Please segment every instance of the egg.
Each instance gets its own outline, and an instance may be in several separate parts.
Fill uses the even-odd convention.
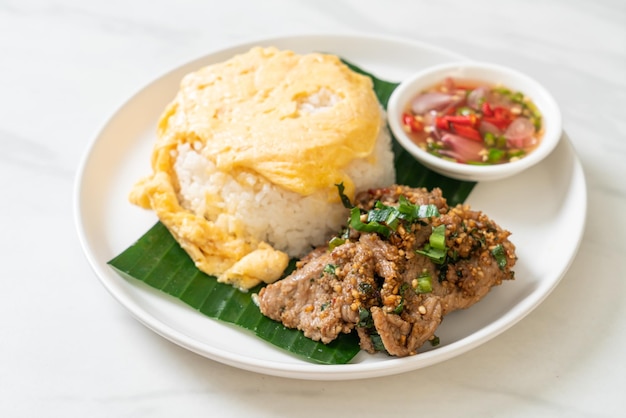
[[[375,150],[384,122],[382,110],[374,92],[370,78],[352,71],[337,56],[317,53],[301,55],[271,47],[257,47],[226,61],[207,66],[185,76],[175,97],[163,112],[158,124],[156,142],[152,152],[152,173],[135,184],[130,195],[131,202],[144,208],[152,209],[201,270],[241,289],[248,289],[262,282],[269,283],[279,278],[289,261],[291,243],[277,245],[276,241],[304,235],[298,231],[306,228],[319,229],[336,228],[336,224],[317,226],[306,221],[326,216],[341,221],[344,215],[330,215],[325,211],[339,208],[336,185],[342,182],[349,197],[355,193],[355,179],[349,173],[350,164],[359,160],[375,165],[381,162]],[[259,206],[277,204],[270,212],[277,212],[286,231],[272,237],[268,229],[282,228],[258,216],[254,208],[255,198]],[[379,176],[374,169],[373,174],[385,182],[391,181],[390,176]],[[297,243],[303,248],[320,240],[315,238],[311,243]],[[389,166],[391,161],[386,150],[385,165]]]

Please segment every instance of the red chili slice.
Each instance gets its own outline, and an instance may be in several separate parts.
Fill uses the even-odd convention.
[[[505,120],[512,120],[512,115],[511,111],[507,108],[498,106],[498,107],[493,108],[494,117]]]
[[[411,132],[419,132],[423,130],[423,125],[412,115],[408,113],[404,113],[402,118],[404,126],[405,125]]]
[[[493,109],[492,109],[490,104],[487,102],[483,102],[481,109],[484,116],[490,117],[494,115]]]
[[[499,119],[495,117],[483,117],[482,120],[491,124],[495,126],[499,129],[503,131],[507,128],[510,123],[510,121],[502,119]]]
[[[475,115],[471,114],[472,115],[462,115],[454,116],[452,115],[448,116],[444,116],[443,118],[450,123],[452,123],[460,125],[472,126],[476,125],[477,121],[477,119]]]
[[[469,139],[479,142],[484,142],[478,130],[470,126],[463,125],[454,123],[452,123],[452,128],[454,132],[458,135],[463,137]]]
[[[436,117],[435,120],[435,124],[438,129],[448,130],[449,128],[449,122],[444,118],[446,117]]]
[[[483,121],[490,123],[496,126],[501,130],[505,130],[510,124],[513,121],[514,117],[508,108],[498,106],[492,109],[493,113],[493,116],[483,116]]]

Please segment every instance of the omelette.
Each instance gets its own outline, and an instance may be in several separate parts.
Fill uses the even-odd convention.
[[[285,230],[264,223],[264,219],[255,219],[256,209],[241,214],[236,207],[245,199],[253,199],[264,190],[270,190],[271,203],[277,205],[273,212],[287,210],[298,214],[318,201],[330,209],[336,209],[338,204],[336,185],[342,183],[348,196],[353,197],[359,180],[347,170],[355,160],[374,165],[384,163],[384,172],[389,173],[391,162],[389,149],[382,159],[375,149],[385,121],[370,78],[351,70],[334,55],[315,53],[302,55],[272,47],[255,47],[226,61],[207,66],[185,76],[176,95],[160,117],[151,158],[152,173],[137,182],[130,193],[130,201],[140,207],[153,210],[200,270],[242,290],[278,280],[291,258],[298,255],[290,250],[289,244],[280,245],[267,238],[264,229],[278,230],[273,241],[278,241],[304,229],[324,229],[300,220],[297,225],[290,225],[291,215],[280,213]],[[392,175],[379,176],[374,170],[375,183],[392,181]],[[306,218],[323,218],[327,214],[318,211]],[[228,190],[250,190],[244,194]]]

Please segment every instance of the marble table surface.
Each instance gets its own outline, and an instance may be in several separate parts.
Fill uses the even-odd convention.
[[[626,255],[626,112],[626,4],[623,0],[403,1],[348,0],[318,1],[154,1],[0,0],[0,146],[2,288],[0,295],[0,417],[139,417],[204,416],[244,417],[399,416],[462,417],[621,417],[626,405],[626,268],[620,263]],[[371,34],[424,42],[473,58],[515,67],[536,78],[552,92],[561,107],[565,128],[582,163],[588,187],[588,215],[580,250],[559,285],[538,308],[502,335],[462,355],[429,367],[397,375],[350,381],[306,381],[256,374],[207,359],[169,342],[143,326],[104,290],[86,259],[76,233],[73,198],[76,172],[91,140],[116,109],[138,89],[176,66],[216,50],[261,38],[325,33],[354,35]]]

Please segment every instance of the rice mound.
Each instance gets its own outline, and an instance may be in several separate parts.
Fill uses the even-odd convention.
[[[218,281],[246,290],[262,282],[271,283],[280,277],[291,257],[301,257],[313,247],[323,245],[329,236],[339,231],[347,220],[347,211],[342,205],[335,184],[343,183],[346,196],[353,197],[357,191],[391,185],[395,179],[391,138],[386,126],[384,113],[373,90],[372,79],[351,70],[336,56],[324,54],[298,55],[291,51],[257,47],[223,62],[210,65],[185,76],[175,97],[165,109],[159,121],[156,141],[152,154],[152,173],[136,183],[129,196],[131,202],[146,209],[152,209],[201,271],[217,277]]]
[[[333,233],[339,232],[346,223],[347,211],[337,199],[329,202],[326,191],[304,196],[272,184],[262,177],[252,172],[241,172],[235,177],[230,173],[219,170],[215,164],[205,158],[187,142],[178,146],[174,167],[180,188],[178,194],[182,206],[198,215],[216,219],[219,214],[229,214],[241,224],[246,231],[257,239],[268,243],[278,250],[286,253],[291,257],[301,257],[313,247],[323,245]],[[375,158],[363,158],[352,161],[345,169],[347,175],[353,180],[356,191],[387,186],[395,181],[395,173],[391,148],[391,138],[387,128],[379,130],[374,152]],[[324,106],[311,105],[311,112]],[[385,118],[382,109],[381,117]],[[206,196],[212,196],[207,201]]]

